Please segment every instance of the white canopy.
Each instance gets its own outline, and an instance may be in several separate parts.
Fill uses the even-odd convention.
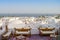
[[[54,24],[55,22],[55,20],[50,18],[51,19],[47,19],[47,22],[50,24]]]
[[[21,28],[26,26],[25,23],[20,20],[15,20],[13,21],[8,24],[8,28],[10,29],[11,28]]]

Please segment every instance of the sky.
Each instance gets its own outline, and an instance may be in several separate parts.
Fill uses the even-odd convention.
[[[0,0],[0,13],[26,13],[30,14],[29,13],[31,14],[34,13],[32,14],[39,13],[37,14],[44,13],[42,14],[47,13],[60,13],[60,0]]]

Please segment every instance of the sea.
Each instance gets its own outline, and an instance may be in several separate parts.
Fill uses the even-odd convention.
[[[23,13],[25,14],[17,13],[10,13],[12,14],[6,13],[0,13],[0,17],[4,17],[2,16],[8,17],[12,16],[13,18],[14,16],[21,17],[26,17],[24,16],[29,17],[34,17],[45,16],[54,16],[58,14],[39,14],[35,13],[37,14],[27,13],[29,14]]]

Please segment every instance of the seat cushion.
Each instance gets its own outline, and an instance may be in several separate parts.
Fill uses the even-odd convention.
[[[31,32],[29,31],[20,31],[22,32],[16,31],[16,34],[29,34]]]
[[[41,31],[42,34],[50,34],[55,33],[55,31]]]

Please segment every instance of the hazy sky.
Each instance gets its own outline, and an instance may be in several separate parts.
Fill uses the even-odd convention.
[[[60,0],[0,0],[0,13],[60,13]]]

